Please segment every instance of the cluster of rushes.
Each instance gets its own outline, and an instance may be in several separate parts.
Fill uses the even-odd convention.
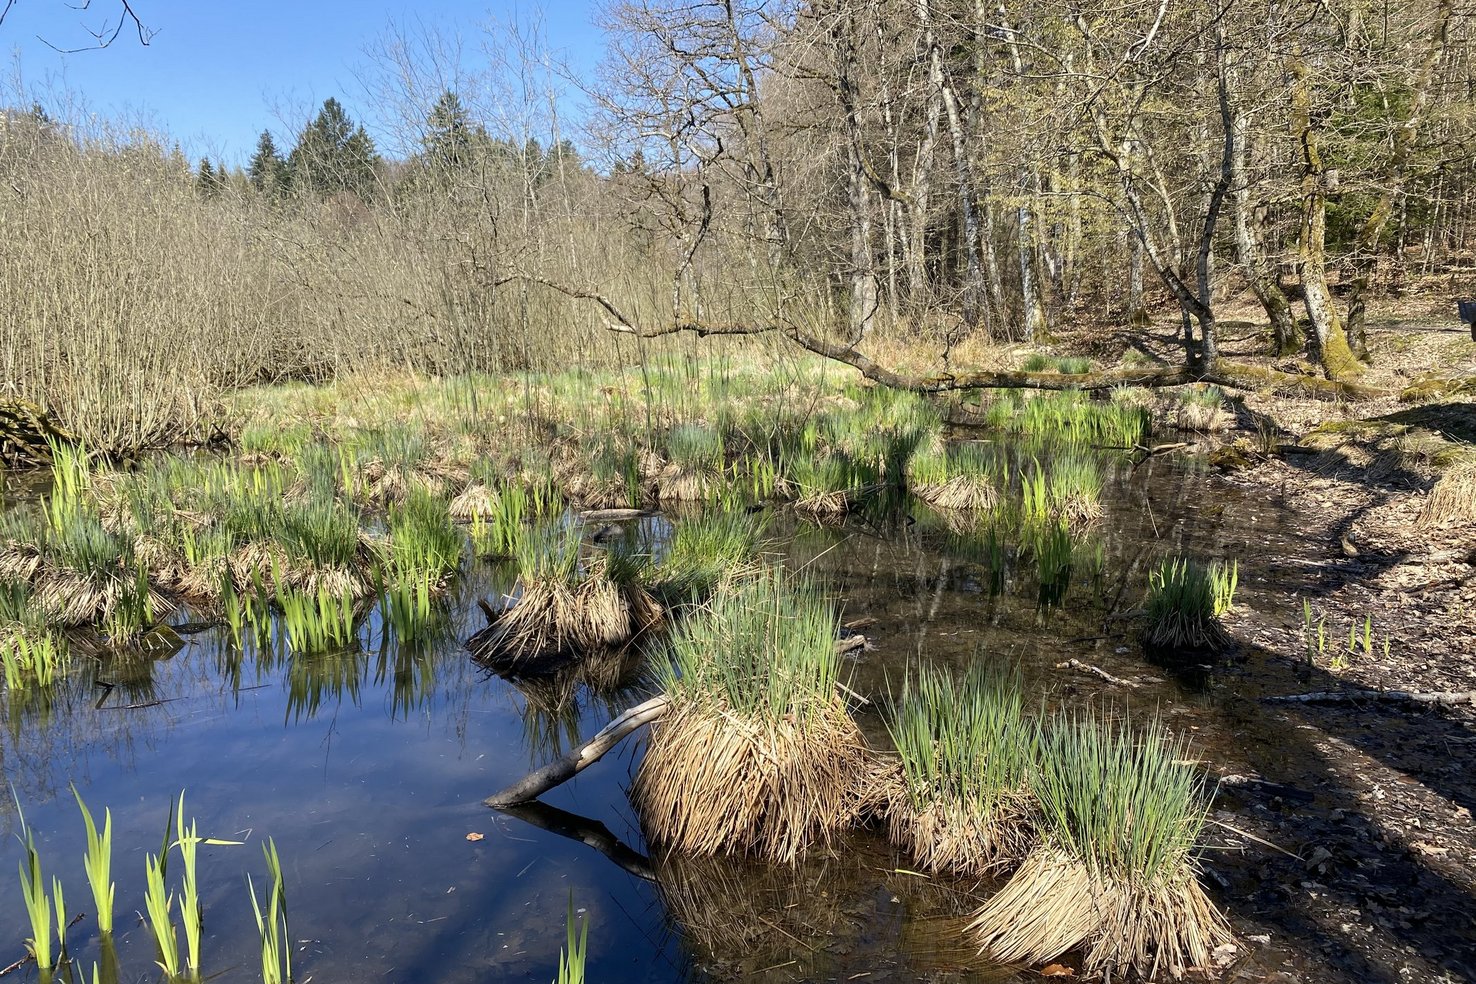
[[[1208,816],[1209,797],[1184,745],[1154,718],[1142,726],[1089,711],[1026,714],[1020,672],[978,658],[960,677],[928,669],[908,680],[888,722],[904,779],[890,807],[891,835],[928,869],[972,876],[1009,874],[1007,882],[976,911],[968,929],[983,950],[1002,963],[1040,963],[1085,946],[1083,972],[1116,975],[1134,970],[1148,979],[1161,970],[1177,976],[1192,968],[1209,966],[1213,949],[1230,938],[1228,927],[1197,881],[1195,845]]]
[[[1084,945],[1087,972],[1146,974],[1208,966],[1213,949],[1229,939],[1228,926],[1197,883],[1196,846],[1210,800],[1183,744],[1155,719],[1142,724],[1089,713],[1027,714],[1019,672],[992,666],[981,657],[961,678],[929,669],[909,677],[887,720],[896,756],[872,749],[851,714],[836,646],[838,611],[815,583],[778,568],[761,568],[694,608],[670,630],[658,674],[671,708],[655,725],[632,792],[648,841],[684,857],[703,857],[736,852],[786,864],[850,826],[881,818],[897,842],[928,869],[970,876],[1010,875],[1003,888],[980,905],[966,932],[975,943],[999,962],[1044,962]]]
[[[1189,558],[1176,557],[1163,560],[1155,571],[1150,572],[1148,594],[1145,609],[1147,620],[1144,641],[1150,652],[1169,654],[1183,651],[1217,653],[1229,646],[1230,638],[1221,621],[1222,616],[1232,611],[1239,580],[1238,561],[1217,561],[1207,565]]]
[[[195,820],[186,821],[183,792],[171,805],[159,853],[145,855],[143,918],[155,946],[156,962],[169,983],[202,981],[203,909],[200,902],[198,856],[199,845],[237,845],[241,843],[201,836]],[[17,801],[24,857],[19,866],[20,889],[30,924],[26,944],[44,982],[75,979],[67,938],[71,921],[60,877],[53,876],[49,891],[33,834]],[[122,979],[113,935],[116,885],[112,877],[112,811],[105,810],[101,829],[78,791],[72,787],[86,829],[87,849],[82,862],[93,900],[99,955],[91,970],[93,984]],[[276,845],[270,838],[262,847],[269,874],[264,903],[258,900],[254,883],[247,877],[261,942],[262,984],[285,984],[292,979],[285,887]],[[171,888],[170,865],[176,856],[181,869],[177,888]],[[183,929],[184,951],[180,951],[179,930]]]
[[[1013,439],[1031,438],[1014,458],[983,444],[949,445],[937,406],[916,394],[855,386],[810,389],[806,406],[773,373],[681,378],[680,372],[651,372],[644,405],[615,399],[597,418],[586,393],[594,374],[576,372],[544,379],[545,393],[524,399],[523,410],[547,398],[550,418],[527,414],[495,436],[462,405],[482,406],[474,379],[427,394],[384,394],[349,431],[332,389],[287,388],[315,404],[255,413],[239,435],[240,454],[227,460],[163,454],[128,469],[109,466],[75,445],[53,445],[52,488],[41,503],[0,514],[0,656],[9,689],[47,685],[63,672],[71,630],[87,629],[90,643],[127,646],[179,603],[218,611],[239,645],[283,639],[292,652],[317,653],[349,647],[373,607],[405,642],[434,637],[447,622],[442,596],[466,556],[527,560],[529,529],[571,508],[611,508],[695,499],[733,511],[758,500],[788,500],[801,515],[832,519],[870,506],[892,509],[908,491],[945,509],[968,511],[972,527],[1016,528],[1039,563],[1043,587],[1063,582],[1099,505],[1102,466],[1089,449],[1133,443],[1147,423],[1119,404],[1090,401],[1075,393],[996,401]],[[281,419],[291,411],[313,421]]]

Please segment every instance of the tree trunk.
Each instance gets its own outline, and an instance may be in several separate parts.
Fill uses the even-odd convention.
[[[1402,202],[1409,162],[1429,100],[1436,66],[1447,48],[1454,8],[1453,0],[1437,0],[1437,17],[1435,26],[1411,87],[1408,112],[1393,133],[1391,159],[1385,173],[1381,176],[1379,197],[1357,236],[1352,256],[1353,273],[1348,300],[1347,334],[1350,347],[1359,358],[1367,360],[1366,321],[1366,293],[1375,267],[1383,233],[1398,204]]]
[[[1237,261],[1245,272],[1251,289],[1267,315],[1273,338],[1273,353],[1278,356],[1292,355],[1301,350],[1302,338],[1289,302],[1264,254],[1261,232],[1266,222],[1266,209],[1259,205],[1252,205],[1247,165],[1252,158],[1249,121],[1243,113],[1235,121],[1240,145],[1234,159],[1233,186],[1235,190],[1234,229]]]
[[[868,337],[874,325],[879,296],[872,246],[872,223],[863,139],[857,102],[857,69],[853,18],[849,12],[838,18],[832,33],[836,50],[837,90],[842,106],[847,138],[848,200],[850,211],[850,325],[852,342],[858,342]]]
[[[1298,241],[1298,260],[1304,292],[1305,304],[1314,337],[1314,354],[1331,380],[1349,380],[1360,374],[1361,365],[1350,349],[1326,280],[1326,169],[1321,155],[1319,126],[1313,118],[1307,66],[1301,55],[1300,46],[1296,46],[1288,59],[1288,70],[1291,77],[1291,122],[1301,146],[1301,175],[1302,213]]]
[[[1126,316],[1127,323],[1133,327],[1148,327],[1150,320],[1144,301],[1144,252],[1142,242],[1135,236],[1127,234],[1130,241],[1128,258]]]

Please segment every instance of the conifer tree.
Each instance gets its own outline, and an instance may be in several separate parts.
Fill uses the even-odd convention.
[[[208,157],[202,157],[199,162],[197,173],[196,184],[198,192],[205,197],[213,197],[217,194],[219,187],[216,170]]]
[[[249,164],[247,173],[252,186],[259,191],[277,194],[284,194],[289,184],[289,169],[286,160],[282,158],[276,147],[270,132],[264,129],[259,138],[257,148]]]
[[[336,99],[329,97],[315,118],[302,132],[287,160],[292,183],[315,194],[326,196],[341,191],[353,192],[363,198],[369,198],[374,184],[379,158],[372,140],[361,126],[356,126]]]

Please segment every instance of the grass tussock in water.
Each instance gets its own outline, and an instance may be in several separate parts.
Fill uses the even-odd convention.
[[[668,462],[659,474],[659,498],[680,501],[701,501],[709,499],[721,491],[724,483],[725,445],[721,432],[713,428],[697,424],[684,424],[673,428],[668,437],[666,450]]]
[[[658,564],[650,575],[655,592],[670,605],[704,600],[717,587],[756,572],[756,558],[760,550],[765,523],[761,516],[730,509],[714,509],[683,521],[676,526]]]
[[[941,670],[925,667],[908,679],[887,726],[902,762],[903,788],[888,810],[891,836],[927,869],[973,875],[985,875],[1018,862],[1030,845],[1032,830],[1027,781],[1034,727],[1023,716],[1023,685],[1017,668],[1003,668],[978,658],[960,678]]]
[[[507,671],[532,672],[584,652],[623,646],[659,626],[665,610],[641,583],[646,558],[611,551],[586,560],[581,554],[582,532],[577,526],[527,529],[516,546],[515,558],[519,571],[514,603],[467,643],[475,657]]]
[[[745,851],[780,864],[794,861],[812,844],[825,841],[855,817],[858,792],[868,776],[871,755],[839,692],[835,609],[814,586],[772,569],[724,590],[675,629],[663,682],[672,702],[672,712],[655,727],[632,793],[651,841],[693,856]]]
[[[1157,570],[1151,573],[1146,608],[1147,626],[1144,637],[1147,647],[1162,650],[1221,650],[1230,644],[1230,637],[1220,622],[1220,616],[1230,610],[1238,580],[1238,563],[1227,564],[1220,562],[1207,566],[1186,558],[1164,560]]]
[[[1136,972],[1149,980],[1161,972],[1178,977],[1191,968],[1210,966],[1213,949],[1231,939],[1228,924],[1198,883],[1195,849],[1210,804],[1182,741],[1173,740],[1156,720],[1137,733],[1126,723],[1104,722],[1091,713],[1059,716],[1041,727],[1030,785],[1038,805],[1041,840],[1002,889],[982,906],[969,928],[983,952],[1002,963],[1041,963],[1084,945],[1083,973],[1118,975]]]
[[[0,664],[6,689],[13,694],[34,687],[48,688],[67,673],[68,649],[64,637],[50,629],[43,613],[33,600],[29,586],[24,582],[0,582]]]
[[[909,459],[907,466],[908,485],[914,495],[933,506],[948,509],[991,509],[1000,502],[1000,491],[1006,479],[997,457],[978,444],[966,444],[939,450],[920,450]]]

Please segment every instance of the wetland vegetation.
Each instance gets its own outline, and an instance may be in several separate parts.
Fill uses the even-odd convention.
[[[371,71],[407,110],[383,150],[330,98],[282,157],[267,133],[248,169],[186,162],[163,136],[30,108],[0,114],[0,362],[0,768],[14,793],[0,808],[19,879],[0,895],[0,973],[37,981],[370,980],[1022,980],[1033,977],[1384,982],[1470,979],[1475,790],[1464,762],[1476,719],[1476,349],[1445,309],[1450,285],[1467,276],[1470,166],[1442,155],[1468,137],[1466,16],[1445,2],[1386,15],[1377,40],[1355,4],[1335,29],[1277,7],[1009,9],[880,4],[614,4],[608,12],[611,74],[570,142],[557,91],[533,93],[540,39],[516,34],[524,64],[457,74],[447,46],[392,36]],[[1250,54],[1286,50],[1274,72]]]

